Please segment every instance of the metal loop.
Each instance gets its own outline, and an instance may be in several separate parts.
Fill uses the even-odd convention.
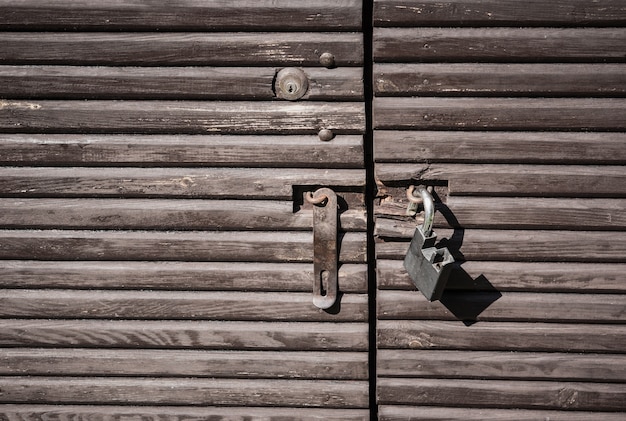
[[[315,197],[313,193],[308,191],[306,195],[305,193],[305,198],[307,202],[316,205],[324,205],[324,202],[328,201],[328,196],[322,193],[319,197]]]
[[[412,184],[407,190],[407,198],[409,202],[418,204],[422,203],[423,199],[420,197],[415,197],[414,192],[416,187]]]
[[[432,195],[423,187],[419,187],[418,192],[419,192],[423,202],[424,212],[424,222],[422,226],[422,231],[425,236],[431,236],[434,219],[434,201]]]

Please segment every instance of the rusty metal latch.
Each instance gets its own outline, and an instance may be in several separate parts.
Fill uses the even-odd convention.
[[[333,306],[337,298],[338,286],[338,218],[337,197],[334,191],[328,188],[321,188],[313,193],[308,193],[305,197],[308,202],[314,204],[313,217],[314,272],[313,293],[313,304],[320,309],[327,309]]]

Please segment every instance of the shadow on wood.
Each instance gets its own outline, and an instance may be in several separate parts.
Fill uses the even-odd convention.
[[[462,266],[465,259],[461,249],[463,242],[465,230],[449,208],[437,198],[436,207],[450,225],[455,228],[451,237],[440,240],[438,247],[447,247],[457,260],[448,280],[447,289],[443,294],[440,301],[454,316],[468,326],[477,322],[480,315],[485,310],[493,303],[503,296],[489,281],[483,274],[473,278]],[[449,289],[453,286],[454,290]]]

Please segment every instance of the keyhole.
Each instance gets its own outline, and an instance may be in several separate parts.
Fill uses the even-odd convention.
[[[297,92],[299,88],[296,83],[292,82],[288,82],[287,85],[287,91],[289,94],[293,94]]]

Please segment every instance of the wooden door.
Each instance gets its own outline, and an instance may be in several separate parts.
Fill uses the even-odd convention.
[[[181,2],[125,1],[0,1],[0,386],[0,420],[109,420],[113,419],[174,420],[369,420],[368,325],[364,148],[363,47],[360,1],[185,1]],[[340,198],[340,302],[328,312],[312,305],[313,250],[312,207],[302,196],[323,186],[333,188]],[[284,101],[274,87],[277,71],[289,67],[301,69],[308,78],[308,90],[299,101]]]
[[[375,205],[377,285],[377,397],[380,420],[623,420],[626,409],[626,294],[626,135],[626,29],[626,4],[622,1],[468,1],[375,0],[373,37],[374,149],[378,197]],[[401,264],[418,220],[406,216],[408,185],[432,185],[439,199],[434,227],[462,265],[454,272],[442,300],[430,303],[413,286]]]

